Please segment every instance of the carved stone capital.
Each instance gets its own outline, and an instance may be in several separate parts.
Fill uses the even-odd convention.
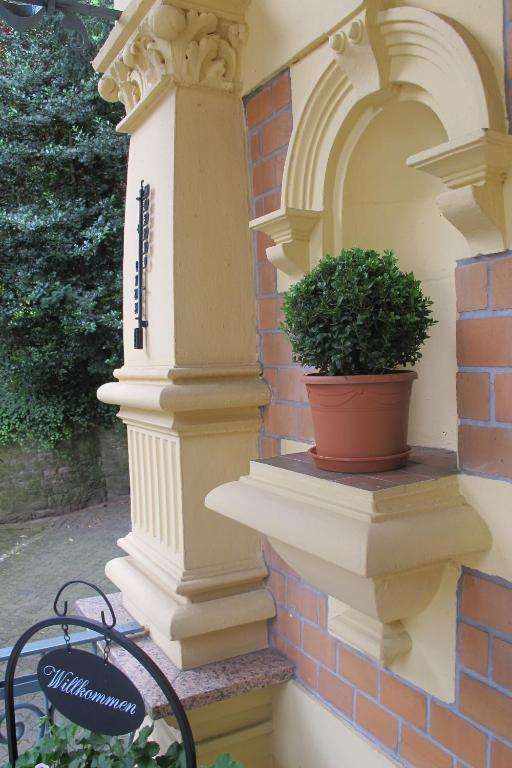
[[[105,71],[98,85],[100,95],[109,102],[120,101],[125,107],[128,116],[140,108],[141,104],[156,96],[163,86],[174,85],[202,86],[230,92],[238,87],[239,77],[240,51],[247,38],[247,25],[238,21],[231,21],[212,12],[204,12],[194,9],[186,9],[158,2],[151,9]]]

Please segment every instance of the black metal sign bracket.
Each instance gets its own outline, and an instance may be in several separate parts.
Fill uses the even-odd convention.
[[[7,739],[10,765],[14,768],[18,757],[18,739],[20,732],[16,725],[16,711],[14,697],[15,674],[18,661],[25,646],[35,634],[46,628],[61,626],[64,618],[66,625],[80,627],[102,635],[107,643],[115,643],[134,657],[152,677],[159,686],[167,699],[182,735],[186,761],[186,768],[197,768],[196,754],[192,732],[185,710],[174,689],[152,658],[137,645],[134,641],[118,632],[114,627],[116,620],[112,606],[103,592],[94,585],[87,582],[72,581],[65,584],[59,591],[54,602],[54,608],[57,616],[35,623],[22,634],[14,645],[7,664],[5,680],[5,702]],[[105,601],[111,615],[111,624],[106,624],[104,612],[101,612],[101,623],[83,617],[67,615],[67,600],[62,611],[58,610],[58,601],[64,589],[72,583],[83,583],[94,589]],[[104,664],[108,663],[106,658]]]

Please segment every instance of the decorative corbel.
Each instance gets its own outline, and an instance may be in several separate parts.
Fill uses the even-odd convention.
[[[300,469],[305,465],[294,457],[287,457],[290,464],[268,460],[251,462],[250,474],[212,490],[205,499],[207,507],[265,535],[279,556],[308,582],[338,602],[329,613],[329,629],[343,640],[388,666],[411,649],[412,642],[403,622],[425,611],[436,597],[446,566],[468,554],[489,549],[491,542],[490,533],[483,521],[462,495],[457,474],[413,482],[394,488],[366,490],[344,482],[315,477]]]
[[[417,154],[408,159],[408,166],[440,178],[449,189],[437,197],[437,201],[442,213],[464,236],[468,243],[471,256],[500,252],[507,247],[503,194],[503,186],[508,170],[512,164],[512,137],[492,130],[480,130]]]
[[[273,265],[293,280],[298,280],[310,270],[310,251],[309,246],[311,234],[321,218],[321,212],[286,208],[271,213],[256,220],[251,226],[252,230],[263,231],[274,240],[275,245],[267,247],[267,257]]]

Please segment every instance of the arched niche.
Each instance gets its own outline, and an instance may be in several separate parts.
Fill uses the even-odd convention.
[[[457,445],[457,429],[455,384],[456,366],[455,333],[456,307],[454,283],[454,269],[456,260],[467,255],[467,244],[463,236],[442,215],[436,203],[436,197],[444,191],[442,181],[407,166],[407,157],[446,140],[446,133],[440,121],[431,109],[419,101],[391,101],[375,116],[359,138],[351,153],[349,162],[336,177],[331,202],[332,208],[334,252],[356,245],[379,250],[394,249],[402,269],[413,272],[422,281],[423,289],[434,300],[433,313],[438,322],[431,332],[431,338],[424,346],[423,357],[417,366],[419,377],[413,388],[409,434],[412,444],[455,449]]]
[[[408,98],[428,106],[437,116],[445,131],[445,140],[415,153],[407,159],[408,165],[441,180],[443,184],[437,202],[443,214],[463,235],[467,243],[467,256],[498,252],[508,247],[503,202],[503,184],[512,160],[512,139],[508,134],[503,97],[490,64],[476,41],[454,21],[425,10],[406,6],[379,11],[376,3],[368,1],[367,8],[341,28],[330,39],[332,58],[316,82],[294,127],[285,166],[280,209],[252,222],[251,228],[265,232],[276,242],[267,255],[288,281],[297,279],[310,268],[312,261],[331,247],[328,197],[335,164],[349,161],[351,150],[367,123],[390,102]]]
[[[405,6],[381,11],[370,1],[366,9],[339,29],[330,39],[331,58],[318,78],[295,123],[285,166],[280,209],[250,223],[252,228],[267,233],[276,243],[267,250],[268,259],[277,267],[280,291],[302,276],[323,255],[349,245],[371,245],[377,248],[394,247],[402,267],[414,270],[435,302],[435,313],[439,323],[426,346],[412,408],[411,440],[417,444],[456,448],[454,263],[461,258],[501,251],[508,247],[502,190],[512,159],[512,139],[508,134],[503,99],[491,66],[476,41],[452,20],[424,10]]]

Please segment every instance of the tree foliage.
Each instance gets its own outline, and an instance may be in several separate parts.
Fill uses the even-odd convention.
[[[3,111],[0,126],[0,441],[52,445],[80,430],[112,421],[113,411],[96,400],[96,388],[110,377],[121,356],[121,266],[126,140],[115,133],[114,127],[121,117],[120,109],[102,101],[97,92],[97,77],[89,63],[111,27],[100,19],[86,19],[92,43],[80,52],[70,47],[70,40],[55,18],[48,17],[37,29],[20,35],[0,27],[0,102]]]
[[[413,274],[400,271],[393,251],[386,251],[381,255],[373,250],[353,249],[343,251],[338,257],[325,256],[312,271],[286,291],[283,308],[285,320],[281,327],[289,336],[296,361],[315,368],[324,375],[382,374],[408,364],[415,364],[421,357],[421,346],[428,337],[428,330],[434,323],[431,314],[432,301],[423,294],[420,283]]]

